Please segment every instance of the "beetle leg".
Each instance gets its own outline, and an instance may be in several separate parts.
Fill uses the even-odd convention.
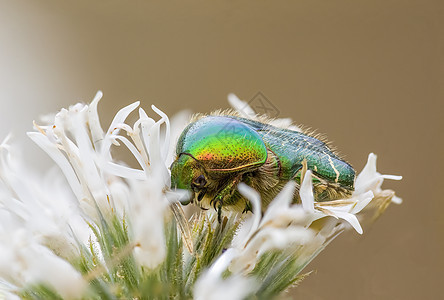
[[[224,204],[229,198],[233,196],[236,187],[239,182],[241,181],[242,175],[239,175],[235,177],[223,188],[221,190],[210,202],[210,205],[213,205],[213,207],[218,213],[218,218],[219,222],[221,220],[222,208]]]
[[[252,211],[251,203],[248,201],[246,201],[244,211],[243,209],[242,213],[246,213],[250,211]]]
[[[214,210],[217,210],[216,206],[221,202],[222,202],[222,200],[220,196],[221,195],[217,195],[210,201],[210,205],[213,205]]]
[[[217,210],[218,216],[218,220],[219,224],[222,223],[222,202],[219,202],[219,205]]]
[[[215,211],[216,209],[218,217],[218,222],[221,223],[222,217],[223,195],[222,197],[221,194],[219,194],[211,200],[210,205],[212,204]]]

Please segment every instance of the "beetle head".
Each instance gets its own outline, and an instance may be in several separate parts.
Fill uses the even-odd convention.
[[[191,154],[185,153],[181,153],[171,166],[171,184],[172,188],[191,190],[193,193],[192,199],[195,199],[200,202],[205,195],[208,189],[208,175],[204,168]],[[190,201],[186,202],[182,203],[187,205]]]

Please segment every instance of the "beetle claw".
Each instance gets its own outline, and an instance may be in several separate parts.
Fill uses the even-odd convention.
[[[211,206],[211,203],[214,209],[214,210],[218,210],[217,209],[216,205],[217,206],[221,207],[222,205],[222,201],[219,199],[214,198],[210,203]]]
[[[243,211],[242,210],[242,214],[245,213],[250,212],[248,211],[252,211],[252,208],[250,202],[247,202],[245,205],[245,207]]]

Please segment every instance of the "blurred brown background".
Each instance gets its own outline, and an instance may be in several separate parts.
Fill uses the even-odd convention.
[[[442,192],[444,160],[443,142],[444,18],[443,1],[409,0],[341,1],[169,1],[162,4],[139,1],[9,1],[0,0],[0,66],[1,136],[12,130],[18,140],[25,139],[24,132],[32,127],[31,121],[40,115],[80,101],[89,102],[99,88],[105,93],[100,108],[104,116],[102,123],[107,124],[118,108],[138,99],[146,109],[153,103],[170,115],[187,107],[199,113],[227,107],[226,95],[231,92],[248,101],[260,90],[279,111],[281,117],[287,117],[325,133],[359,171],[364,166],[369,152],[379,154],[378,166],[382,173],[405,176],[401,182],[386,182],[384,187],[394,189],[405,200],[401,206],[392,205],[383,217],[370,228],[365,228],[363,237],[351,231],[335,240],[306,270],[317,270],[292,293],[296,299],[424,299],[440,298],[444,271],[443,246],[444,230]],[[38,151],[33,145],[27,151]]]

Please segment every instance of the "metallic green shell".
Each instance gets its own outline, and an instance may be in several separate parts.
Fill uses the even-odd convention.
[[[246,170],[264,164],[267,158],[267,149],[260,135],[248,125],[232,118],[220,116],[208,116],[190,124],[183,132],[179,139],[176,150],[178,156],[182,153],[188,154],[201,163],[208,171],[231,172],[241,170]]]
[[[263,123],[243,118],[230,116],[235,120],[245,123],[256,131],[260,135],[267,147],[276,154],[280,161],[282,170],[281,179],[288,180],[293,179],[300,180],[298,172],[302,167],[302,163],[305,158],[308,169],[313,171],[314,174],[332,183],[338,184],[345,188],[352,190],[354,186],[355,172],[351,166],[331,151],[325,143],[315,138],[302,133],[291,130],[279,128]]]

